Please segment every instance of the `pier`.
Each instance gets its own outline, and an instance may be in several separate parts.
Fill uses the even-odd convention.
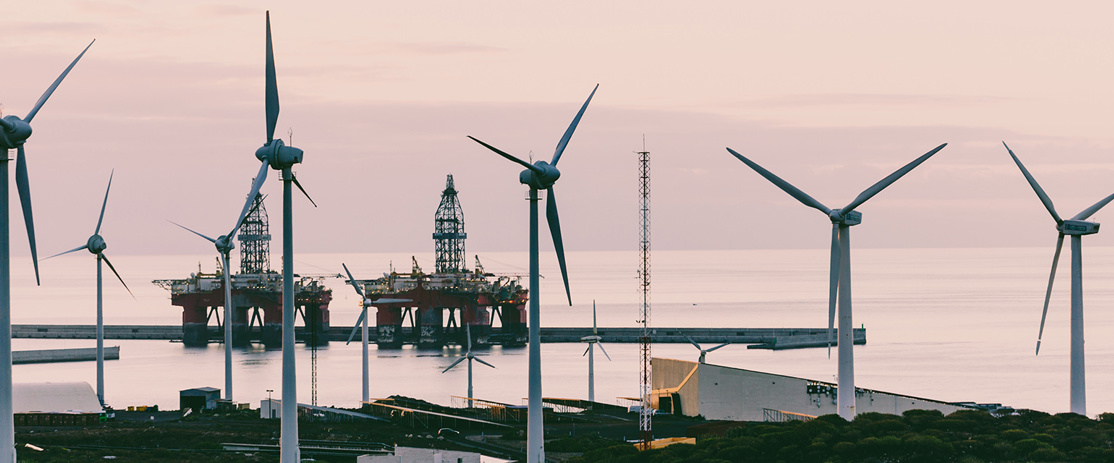
[[[781,349],[820,347],[827,346],[827,330],[823,328],[701,328],[678,327],[652,329],[653,343],[688,343],[686,336],[699,343],[718,343],[749,344],[748,348]],[[104,329],[105,339],[157,340],[180,341],[184,338],[182,325],[105,325]],[[95,339],[95,325],[12,325],[12,337],[23,339]],[[581,338],[592,334],[592,327],[542,327],[541,332],[541,343],[567,343],[580,342]],[[611,328],[598,328],[598,333],[603,343],[637,343],[640,329],[635,327]],[[353,327],[333,326],[327,331],[328,341],[346,341]],[[866,329],[854,329],[854,344],[866,344]],[[211,342],[221,342],[221,330],[209,330],[213,334]],[[371,330],[369,342],[376,342],[376,332]],[[499,328],[494,328],[492,333],[497,333]]]

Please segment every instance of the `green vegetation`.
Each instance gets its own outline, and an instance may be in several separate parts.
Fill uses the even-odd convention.
[[[590,450],[569,462],[623,463],[628,462],[707,462],[959,462],[963,463],[998,462],[1061,461],[1114,462],[1114,414],[1103,414],[1096,420],[1069,413],[1055,415],[1027,410],[1017,415],[998,417],[979,411],[960,411],[944,417],[941,412],[917,410],[900,416],[865,412],[849,423],[835,415],[827,415],[808,422],[750,423],[728,430],[723,437],[701,437],[695,445],[674,445],[661,449],[638,452],[629,443],[617,444]]]

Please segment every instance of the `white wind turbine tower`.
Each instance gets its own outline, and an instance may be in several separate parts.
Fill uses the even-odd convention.
[[[474,356],[471,350],[472,345],[470,333],[470,325],[465,325],[466,330],[467,348],[465,355],[453,363],[443,370],[443,374],[447,372],[462,362],[468,360],[467,369],[468,388],[467,386],[468,408],[472,408],[474,395],[473,390],[473,370],[472,361],[474,360],[492,368],[496,367],[481,359]]]
[[[547,193],[546,216],[570,306],[572,305],[556,203],[553,186],[561,174],[556,166],[594,94],[598,87],[598,83],[575,117],[558,143],[551,162],[537,161],[532,164],[526,162],[470,136],[470,138],[505,158],[526,168],[519,176],[519,182],[529,186],[530,242],[529,346],[527,459],[527,463],[541,463],[545,461],[541,382],[539,309],[538,217],[537,210],[538,190],[545,189]]]
[[[850,246],[849,227],[860,224],[862,214],[853,210],[884,189],[946,146],[945,142],[865,190],[846,206],[840,209],[831,209],[782,179],[731,149],[727,148],[730,153],[778,187],[805,205],[819,210],[828,216],[833,226],[831,249],[829,303],[829,340],[836,315],[836,302],[838,293],[839,320],[838,333],[838,414],[845,419],[852,420],[855,416],[856,389],[854,384],[853,347],[853,331],[850,264]]]
[[[39,283],[38,263],[29,185],[24,145],[32,133],[31,121],[74,66],[91,46],[92,41],[48,88],[23,119],[11,114],[0,119],[0,146],[5,152],[0,158],[0,440],[0,461],[16,461],[14,438],[14,421],[12,397],[10,275],[9,179],[8,150],[17,149],[15,180],[27,231],[29,245],[37,283]]]
[[[730,342],[726,342],[716,346],[708,349],[704,349],[693,339],[686,335],[684,337],[693,345],[698,349],[700,353],[698,362],[702,364],[706,363],[705,361],[707,353],[711,352],[726,346],[730,344]]]
[[[89,237],[86,244],[64,252],[48,257],[47,259],[82,250],[87,250],[96,256],[97,262],[96,297],[97,310],[96,315],[96,375],[97,393],[101,406],[105,406],[104,381],[104,357],[103,346],[104,342],[103,307],[102,260],[108,266],[128,292],[134,296],[107,257],[103,252],[107,247],[105,241],[99,234],[103,220],[112,180],[112,173],[110,178],[94,234]]]
[[[222,260],[224,293],[225,293],[224,306],[225,310],[224,331],[225,378],[225,400],[233,401],[232,348],[232,315],[233,311],[231,291],[232,287],[231,280],[230,251],[234,248],[232,241],[247,215],[255,210],[255,198],[262,183],[262,179],[256,178],[253,182],[252,192],[256,195],[249,195],[249,199],[234,226],[230,232],[215,239],[176,223],[172,223],[213,243]]]
[[[598,334],[596,311],[596,304],[593,300],[593,334],[591,335],[582,337],[580,341],[588,343],[588,347],[582,356],[587,355],[588,359],[588,399],[591,403],[595,401],[594,386],[594,347],[598,347],[608,360],[612,361],[603,347],[601,340],[602,339]]]
[[[1067,220],[1063,220],[1055,210],[1052,201],[1004,141],[1003,144],[1033,189],[1056,223],[1056,227],[1059,232],[1044,303],[1035,354],[1039,354],[1040,345],[1057,266],[1065,235],[1071,235],[1072,268],[1071,273],[1070,401],[1070,412],[1086,416],[1086,400],[1082,274],[1082,254],[1081,239],[1083,235],[1096,234],[1100,228],[1098,223],[1085,220],[1114,199],[1114,194],[1106,197]]]

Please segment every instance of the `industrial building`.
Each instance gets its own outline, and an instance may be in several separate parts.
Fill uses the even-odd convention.
[[[838,392],[837,384],[789,376],[695,362],[655,357],[652,361],[653,395],[652,406],[660,411],[687,416],[700,415],[709,420],[758,421],[778,421],[809,418],[837,412],[836,400]],[[970,404],[958,404],[860,388],[856,388],[856,413],[872,413],[901,414],[906,411],[916,409],[937,410],[947,415],[957,410],[977,408]]]
[[[55,383],[48,382],[44,383],[14,383],[12,391],[14,420],[16,426],[32,426],[89,425],[96,424],[104,412],[96,393],[90,384],[85,382],[69,382]]]

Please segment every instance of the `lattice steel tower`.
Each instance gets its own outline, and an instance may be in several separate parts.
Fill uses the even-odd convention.
[[[435,215],[435,230],[434,234],[436,259],[435,264],[435,273],[463,273],[465,269],[465,248],[464,215],[457,198],[452,175],[448,173],[445,188],[442,193],[441,201]]]
[[[639,156],[640,200],[640,244],[639,248],[640,266],[638,272],[640,288],[642,292],[640,346],[641,372],[641,385],[640,437],[642,450],[648,450],[652,439],[651,378],[651,342],[650,317],[650,153],[645,150],[645,136],[643,151],[637,152]]]
[[[254,209],[246,216],[238,236],[241,259],[240,274],[260,274],[270,272],[269,259],[269,246],[271,238],[269,232],[268,217],[263,202],[263,194],[257,194],[253,205]]]

